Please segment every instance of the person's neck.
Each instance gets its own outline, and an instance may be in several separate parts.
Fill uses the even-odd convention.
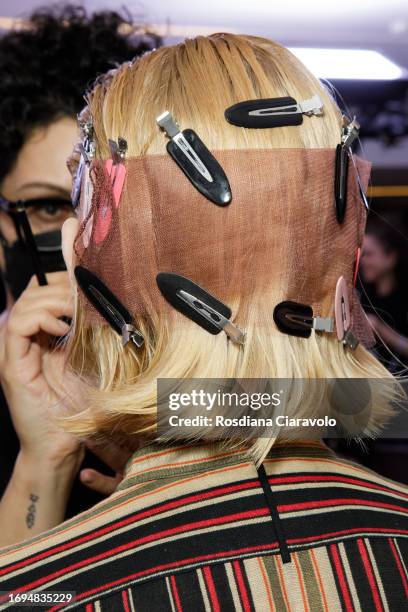
[[[396,279],[394,273],[389,273],[378,280],[376,284],[376,288],[377,292],[380,297],[386,297],[390,295],[394,291],[396,287]]]

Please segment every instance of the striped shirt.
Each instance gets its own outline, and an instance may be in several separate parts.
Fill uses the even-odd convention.
[[[320,442],[298,443],[274,446],[264,463],[264,479],[242,450],[227,450],[219,445],[180,447],[149,446],[135,453],[129,463],[125,478],[114,494],[90,510],[33,539],[0,551],[0,591],[16,593],[76,591],[75,599],[70,603],[48,605],[47,610],[69,609],[98,612],[262,611],[396,611],[408,610],[408,488],[380,476],[356,464],[340,459]],[[10,605],[7,600],[0,607],[6,610]]]

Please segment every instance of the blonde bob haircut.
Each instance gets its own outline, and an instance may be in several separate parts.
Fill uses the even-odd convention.
[[[156,50],[131,63],[127,63],[98,80],[88,97],[88,109],[92,116],[96,143],[96,159],[110,158],[108,139],[126,138],[128,145],[128,157],[164,153],[163,135],[157,127],[155,118],[166,109],[170,109],[180,125],[193,128],[210,149],[307,148],[335,148],[339,141],[342,114],[331,96],[317,79],[284,47],[263,38],[229,34],[214,34]],[[69,365],[73,373],[83,384],[82,409],[64,420],[64,427],[80,436],[123,436],[138,440],[155,431],[157,395],[156,378],[227,378],[250,379],[265,378],[316,379],[348,378],[393,379],[386,369],[360,344],[355,351],[345,349],[333,334],[314,334],[307,339],[276,333],[268,335],[259,331],[251,314],[250,297],[243,296],[239,304],[238,320],[245,321],[247,340],[244,346],[231,345],[224,333],[213,336],[177,312],[170,319],[157,315],[148,320],[135,316],[136,324],[145,336],[145,344],[142,350],[123,349],[119,336],[107,326],[92,326],[87,324],[78,299],[69,345]],[[324,103],[325,117],[316,121],[305,120],[299,127],[270,130],[236,129],[224,120],[224,109],[240,100],[292,96],[299,101],[309,98],[318,93]],[[296,395],[297,416],[318,417],[324,415],[325,380],[312,393]],[[375,435],[391,413],[389,394],[378,391],[373,400],[367,430]],[[278,437],[247,440],[248,453],[254,461],[261,462]],[[269,323],[273,306],[272,302],[270,312],[256,313]],[[225,440],[227,446],[236,442]]]

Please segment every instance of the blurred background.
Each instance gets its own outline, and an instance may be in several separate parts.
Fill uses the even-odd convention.
[[[186,37],[221,31],[241,32],[271,38],[291,48],[316,75],[333,86],[339,103],[350,116],[356,115],[361,127],[360,154],[373,162],[372,182],[368,194],[371,204],[368,228],[361,259],[358,287],[362,301],[375,329],[387,340],[388,349],[379,342],[374,351],[392,372],[405,372],[408,361],[408,297],[407,276],[408,242],[408,0],[344,0],[340,2],[294,0],[279,3],[268,0],[207,0],[201,3],[182,0],[159,0],[118,2],[98,0],[86,0],[78,3],[90,11],[127,9],[136,23],[145,24],[163,38],[164,44],[174,43]],[[357,445],[337,444],[337,450],[354,457],[378,471],[398,480],[408,482],[408,445],[406,441],[384,440],[367,445],[364,452]],[[0,0],[0,36],[14,28],[24,27],[24,21],[35,8],[49,6],[45,1],[21,0]]]

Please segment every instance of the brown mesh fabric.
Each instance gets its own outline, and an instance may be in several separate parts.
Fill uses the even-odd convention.
[[[239,303],[240,296],[254,296],[254,301],[266,300],[272,313],[276,302],[290,300],[311,305],[315,315],[332,316],[335,289],[338,278],[344,276],[348,284],[355,332],[367,346],[374,340],[352,291],[353,277],[357,247],[361,245],[366,215],[360,196],[354,168],[350,163],[348,186],[348,203],[344,221],[341,225],[336,220],[334,201],[334,171],[335,151],[331,149],[259,149],[253,150],[226,150],[214,152],[229,178],[233,195],[231,204],[224,208],[211,203],[195,189],[168,155],[154,155],[126,160],[127,175],[118,208],[113,197],[111,183],[103,161],[93,162],[90,173],[93,184],[93,198],[76,241],[77,261],[99,276],[134,314],[166,311],[169,307],[156,286],[155,277],[158,272],[174,272],[188,277],[231,306]],[[357,158],[362,185],[367,187],[371,164]],[[87,312],[95,316],[92,305],[85,303]],[[87,197],[83,196],[80,209],[84,211]],[[83,241],[85,225],[90,239]],[[245,320],[235,320],[245,328]],[[275,327],[270,333],[278,333]]]

